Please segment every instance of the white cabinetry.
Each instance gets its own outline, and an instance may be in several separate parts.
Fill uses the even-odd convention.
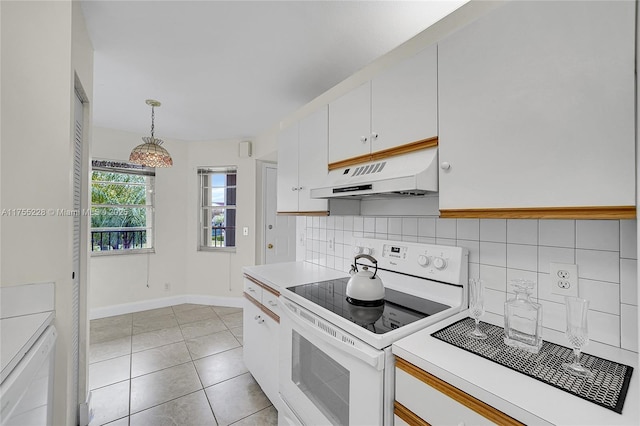
[[[438,136],[437,111],[437,45],[432,45],[413,56],[400,62],[373,79],[371,83],[372,98],[371,103],[371,128],[372,132],[371,151],[376,152],[433,137]]]
[[[451,167],[440,170],[440,207],[443,217],[448,210],[480,209],[575,208],[586,206],[635,206],[634,83],[635,2],[556,1],[552,2],[516,1],[508,2],[441,41],[438,47],[439,125],[439,153],[441,164],[446,161]]]
[[[245,301],[243,313],[243,355],[245,364],[266,395],[277,408],[279,404],[278,387],[278,362],[279,320],[276,291],[252,278],[245,276],[244,282],[245,290]]]
[[[328,107],[325,106],[285,129],[280,134],[278,140],[278,173],[277,196],[277,209],[279,213],[326,213],[328,209],[328,200],[310,199],[310,189],[322,185],[323,181],[327,174]]]
[[[358,161],[368,161],[370,154],[390,149],[437,136],[437,46],[433,45],[387,69],[375,77],[333,101],[329,104],[329,164],[354,158]]]
[[[369,154],[371,150],[370,139],[371,133],[370,124],[371,82],[367,82],[348,92],[329,104],[329,151],[328,158],[330,164],[342,160]]]

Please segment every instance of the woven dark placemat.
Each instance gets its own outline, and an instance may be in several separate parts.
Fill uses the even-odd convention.
[[[595,374],[591,379],[575,377],[565,372],[562,367],[563,363],[572,362],[574,358],[572,349],[545,341],[537,355],[520,349],[508,346],[503,342],[504,332],[502,327],[482,322],[479,327],[489,336],[484,341],[467,337],[467,333],[474,328],[474,319],[465,318],[439,331],[432,333],[433,337],[550,385],[620,414],[622,410],[633,371],[632,367],[585,353],[581,353],[581,363]]]

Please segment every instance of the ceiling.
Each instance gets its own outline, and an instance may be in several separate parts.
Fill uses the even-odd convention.
[[[387,52],[409,39],[463,4],[467,0],[411,1],[107,1],[82,0],[82,7],[94,51],[94,94],[93,111],[94,125],[145,134],[150,132],[151,110],[144,100],[155,99],[163,103],[155,112],[155,133],[156,137],[184,140],[211,140],[251,138],[275,125],[280,120]]]

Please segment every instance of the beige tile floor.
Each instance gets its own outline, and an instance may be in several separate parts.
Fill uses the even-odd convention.
[[[242,341],[242,309],[205,305],[183,304],[174,306],[94,320],[90,324],[90,349],[89,386],[92,392],[92,404],[94,415],[91,426],[107,424],[111,426],[172,425],[188,426],[211,425],[277,425],[277,412],[244,365]]]

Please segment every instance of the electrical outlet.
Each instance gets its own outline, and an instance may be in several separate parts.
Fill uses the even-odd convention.
[[[166,291],[170,291],[170,282],[169,284],[168,282],[164,284],[164,290]]]
[[[577,265],[571,264],[550,263],[550,275],[551,293],[553,294],[578,297],[578,282]]]

